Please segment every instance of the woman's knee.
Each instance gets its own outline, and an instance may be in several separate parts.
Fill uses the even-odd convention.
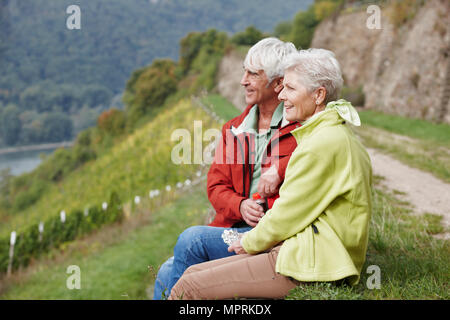
[[[190,276],[186,275],[184,275],[184,276],[180,278],[172,289],[169,296],[168,300],[183,300],[188,299],[186,300],[192,299],[191,295],[190,294],[191,291],[187,288],[187,283],[189,282],[185,279]]]

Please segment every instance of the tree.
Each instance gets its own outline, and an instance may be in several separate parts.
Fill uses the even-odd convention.
[[[263,39],[265,35],[259,30],[257,29],[253,26],[250,26],[245,29],[245,31],[236,33],[231,39],[232,42],[237,45],[246,45],[251,46],[258,42],[259,40]]]
[[[288,39],[292,29],[292,21],[283,21],[276,25],[274,29],[274,36],[280,39],[285,41]]]
[[[153,61],[152,65],[142,69],[137,70],[131,77],[126,87],[124,98],[128,120],[133,123],[138,120],[138,118],[148,114],[150,110],[161,106],[169,95],[176,92],[177,86],[177,80],[175,73],[176,63],[169,59],[159,59]]]
[[[105,111],[99,116],[97,121],[98,127],[101,131],[108,133],[112,135],[119,135],[123,133],[125,128],[125,124],[126,124],[124,112],[120,110],[116,109],[112,109]]]
[[[310,6],[307,11],[301,11],[297,13],[294,19],[290,36],[290,41],[292,41],[297,48],[305,49],[309,47],[313,37],[315,28],[318,24],[320,22],[316,19],[314,11],[314,6]]]
[[[66,115],[59,112],[53,112],[46,115],[43,120],[43,128],[42,137],[43,141],[50,142],[66,141],[72,139],[72,133],[73,127],[72,120]]]
[[[15,145],[19,140],[22,127],[21,122],[19,116],[20,112],[17,106],[9,104],[1,113],[0,116],[0,132],[4,142],[7,145]]]

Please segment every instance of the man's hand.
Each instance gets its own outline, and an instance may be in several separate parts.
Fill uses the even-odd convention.
[[[247,253],[243,247],[241,245],[240,240],[237,240],[231,244],[228,248],[228,252],[232,252],[233,251],[237,254],[243,254]]]
[[[259,180],[257,187],[258,193],[262,196],[260,197],[266,198],[272,196],[277,193],[281,182],[281,179],[278,173],[277,169],[275,165],[273,165],[263,174],[262,174]]]
[[[240,209],[241,215],[246,223],[251,227],[255,227],[261,218],[264,214],[263,208],[258,204],[257,204],[255,200],[249,199],[247,199],[242,201],[240,205]]]

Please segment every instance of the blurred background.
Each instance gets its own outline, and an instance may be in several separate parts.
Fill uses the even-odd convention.
[[[202,121],[202,130],[220,127],[243,110],[245,103],[239,81],[242,75],[242,63],[248,49],[263,37],[273,36],[294,43],[297,48],[325,48],[333,51],[341,65],[345,82],[341,97],[350,101],[358,108],[363,125],[353,129],[369,151],[374,169],[374,208],[366,265],[378,265],[382,273],[382,289],[372,290],[367,287],[368,274],[363,270],[360,284],[355,288],[313,283],[294,290],[286,299],[448,299],[450,195],[450,3],[445,0],[283,0],[156,0],[24,1],[0,0],[0,299],[151,299],[155,274],[160,264],[170,257],[178,234],[191,225],[206,224],[213,214],[204,191],[208,164],[173,164],[170,154],[177,142],[171,139],[172,132],[179,128],[188,129],[195,144],[194,120]],[[207,152],[210,141],[202,141],[202,146]],[[79,267],[79,273],[70,271],[72,264]]]

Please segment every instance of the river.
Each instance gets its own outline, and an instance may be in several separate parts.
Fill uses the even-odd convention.
[[[23,173],[29,172],[36,168],[42,161],[40,155],[45,154],[47,155],[52,153],[56,148],[49,148],[51,149],[36,150],[32,150],[12,152],[3,154],[0,154],[0,170],[11,168],[11,175],[19,175]]]

